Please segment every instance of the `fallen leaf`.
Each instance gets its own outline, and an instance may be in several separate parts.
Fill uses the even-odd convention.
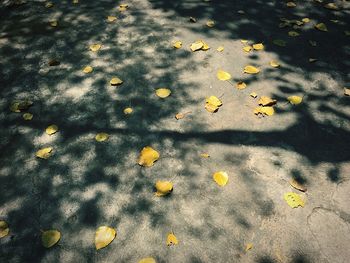
[[[58,126],[53,124],[53,125],[48,126],[45,130],[48,135],[51,135],[57,132],[58,130]]]
[[[279,39],[275,39],[277,40],[273,40],[273,44],[277,45],[278,46],[285,47],[286,45],[286,41]]]
[[[85,68],[84,66],[83,72],[87,74],[92,72],[93,70],[94,69],[90,66],[86,66]]]
[[[43,159],[47,159],[51,156],[53,148],[51,147],[45,147],[47,148],[43,148],[37,151],[36,153],[36,157]]]
[[[123,111],[125,115],[128,115],[132,113],[133,111],[134,110],[130,107],[128,107],[123,110]]]
[[[222,106],[222,104],[221,100],[220,100],[215,96],[209,96],[211,97],[207,98],[206,99],[205,109],[209,112],[213,113],[217,111],[220,106]]]
[[[295,31],[289,31],[288,34],[289,36],[294,37],[301,35],[297,32]]]
[[[45,5],[46,8],[50,8],[54,6],[55,5],[51,2],[47,2]]]
[[[220,171],[215,173],[214,172],[213,177],[214,181],[220,186],[225,186],[227,184],[228,180],[228,175],[227,173],[223,171]]]
[[[227,72],[220,69],[217,72],[217,78],[222,81],[226,81],[231,79],[231,75]]]
[[[29,113],[24,113],[23,115],[23,119],[28,121],[31,120],[32,120],[33,116],[33,114]]]
[[[289,182],[292,187],[303,192],[306,192],[307,190],[307,188],[294,179],[291,179]]]
[[[128,4],[120,4],[118,9],[119,9],[120,12],[126,11],[128,8]]]
[[[302,199],[300,195],[297,194],[292,192],[289,192],[284,194],[284,199],[290,207],[295,208],[299,206],[304,207],[305,203]]]
[[[150,257],[146,258],[144,258],[139,261],[138,263],[156,263],[156,260],[154,258]]]
[[[8,222],[6,222],[2,220],[0,220],[0,238],[2,238],[8,235],[9,233],[9,227],[7,223]]]
[[[180,41],[175,41],[173,45],[174,48],[179,49],[182,47],[182,42]]]
[[[334,3],[329,3],[323,6],[326,8],[332,10],[337,10],[340,8]]]
[[[250,96],[254,98],[256,98],[258,96],[257,93],[253,92],[249,94],[251,95]]]
[[[288,100],[291,104],[296,105],[300,104],[302,101],[302,97],[298,96],[290,96],[287,98]]]
[[[190,22],[195,23],[197,22],[196,18],[192,17],[190,17],[189,20]]]
[[[259,106],[254,109],[254,113],[255,115],[259,115],[260,114],[264,116],[265,115],[272,116],[274,113],[274,108],[270,106],[267,106],[263,107]]]
[[[49,21],[50,26],[53,27],[57,27],[58,25],[58,21],[56,20],[53,20]]]
[[[244,73],[252,74],[256,74],[260,72],[261,71],[257,68],[253,66],[249,65],[247,66],[245,66],[244,71]]]
[[[97,230],[95,234],[95,244],[96,250],[102,249],[103,248],[107,246],[115,239],[116,235],[116,230],[113,228],[106,226],[100,226]]]
[[[200,156],[204,158],[208,158],[211,156],[207,153],[201,153]]]
[[[208,20],[206,23],[207,26],[209,27],[213,27],[215,24],[216,23],[212,20]]]
[[[48,62],[49,66],[56,66],[60,65],[60,61],[59,61],[55,59],[52,59]]]
[[[245,44],[249,42],[247,41],[249,40],[244,39],[240,40],[241,42],[241,43]]]
[[[157,96],[161,98],[165,98],[169,96],[170,96],[171,92],[171,90],[166,88],[160,88],[155,91]]]
[[[251,249],[253,248],[253,243],[247,243],[246,246],[245,250],[246,252]]]
[[[155,185],[156,191],[155,195],[159,197],[164,196],[170,194],[173,190],[173,184],[171,182],[167,181],[157,181]]]
[[[73,2],[72,0],[73,4],[78,4],[79,2],[79,0],[73,0]]]
[[[307,60],[311,63],[316,62],[318,60],[314,58],[310,58]]]
[[[202,49],[203,45],[204,45],[202,41],[198,40],[200,41],[197,41],[191,44],[190,48],[192,52]]]
[[[177,113],[175,116],[175,117],[177,120],[182,119],[188,114],[191,112],[187,112],[185,113]]]
[[[315,25],[315,28],[321,31],[326,32],[328,31],[327,26],[323,23],[319,23]]]
[[[277,61],[273,60],[271,61],[270,62],[270,66],[274,67],[275,68],[280,67],[280,65]]]
[[[117,86],[122,84],[123,82],[120,78],[116,77],[114,77],[110,80],[110,84],[113,86]]]
[[[117,17],[115,16],[107,16],[107,21],[109,22],[113,22],[117,20]]]
[[[201,40],[203,44],[203,48],[202,46],[201,50],[205,51],[209,49],[210,49],[210,48],[207,43],[202,40]]]
[[[264,49],[264,45],[261,43],[256,43],[258,44],[253,44],[254,51],[255,50],[260,50]]]
[[[101,50],[99,49],[103,46],[100,44],[91,44],[93,45],[89,45],[91,46],[89,47],[91,51],[95,52],[99,50]]]
[[[138,164],[142,166],[149,167],[153,166],[154,162],[158,160],[160,156],[160,154],[150,146],[147,146],[142,149],[142,150],[139,157]]]
[[[222,52],[224,49],[224,47],[223,46],[219,46],[217,49],[218,52]]]
[[[258,102],[259,105],[266,106],[272,106],[276,104],[277,102],[277,100],[275,100],[267,96],[261,96]]]
[[[101,133],[96,134],[95,139],[96,141],[101,142],[105,141],[109,139],[109,134],[103,132]]]
[[[169,233],[167,237],[167,242],[166,240],[167,246],[176,245],[178,244],[178,241],[176,237],[173,233]]]
[[[241,81],[236,84],[236,88],[240,90],[245,89],[247,86],[245,82]]]
[[[304,18],[303,17],[302,22],[307,23],[311,22],[310,21],[310,19],[308,18]]]
[[[243,49],[245,52],[250,52],[252,50],[252,46],[244,46]]]
[[[293,2],[288,2],[287,1],[286,6],[291,8],[296,7],[296,4]]]
[[[49,248],[55,245],[59,241],[61,237],[61,233],[59,231],[55,230],[49,230],[42,232],[41,238],[42,244],[45,248]]]
[[[344,87],[344,95],[349,96],[350,96],[350,88],[348,88]]]

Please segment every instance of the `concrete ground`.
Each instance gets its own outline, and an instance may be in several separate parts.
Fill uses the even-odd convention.
[[[27,0],[22,5],[8,0],[0,3],[0,52],[1,122],[0,219],[9,223],[10,235],[0,239],[0,262],[137,262],[142,258],[150,256],[161,262],[300,262],[350,262],[350,152],[349,135],[350,99],[344,95],[343,88],[350,83],[349,37],[343,32],[349,29],[349,1],[335,1],[342,8],[337,11],[327,10],[317,1],[296,1],[297,7],[287,8],[286,2],[274,0],[224,1],[202,1],[130,0],[128,11],[118,12],[119,1],[103,0],[96,1],[82,0],[77,5],[69,1],[53,1],[53,8],[45,8],[45,2]],[[252,113],[258,102],[248,95],[254,91],[259,95],[270,96],[278,101],[274,116],[258,117]],[[94,245],[94,231],[103,224],[117,229],[117,238],[106,248],[96,251]],[[160,154],[160,159],[149,169],[136,164],[139,153],[144,146],[153,146]],[[13,113],[8,109],[12,101],[30,98],[35,104],[28,110],[34,115],[31,121],[24,121],[21,113]],[[50,249],[43,248],[40,241],[41,230],[56,229],[63,234],[58,244]],[[166,198],[156,197],[152,189],[157,180],[172,180],[174,192]],[[312,20],[300,29],[279,28],[280,18],[299,19],[307,17]],[[204,110],[205,98],[212,95],[222,98],[223,105],[214,115]],[[243,80],[248,84],[244,91],[215,77],[219,68],[232,74],[232,83]],[[290,208],[283,198],[285,192],[299,193],[305,201],[305,207]],[[265,50],[244,53],[240,39],[247,39],[252,43],[264,42]],[[222,170],[228,172],[229,180],[225,187],[220,187],[212,180],[212,173]],[[212,48],[207,51],[190,52],[189,45],[201,38]],[[35,157],[36,150],[47,146],[54,147],[53,154],[47,161]],[[172,90],[171,97],[159,99],[153,91],[161,86]],[[242,73],[247,64],[257,65],[262,71],[254,76]],[[307,186],[307,192],[303,193],[291,187],[289,181],[293,178]],[[173,230],[180,244],[166,247],[166,236]],[[303,96],[303,103],[297,106],[290,105],[286,98],[292,95]],[[94,137],[99,131],[111,134],[108,142],[95,142]],[[51,136],[44,133],[49,124],[58,124],[59,132]],[[117,88],[108,84],[113,75],[119,77],[125,82]],[[321,21],[327,25],[328,32],[317,31],[313,26]],[[102,49],[95,53],[89,51],[89,44],[102,43]],[[268,66],[271,59],[278,60],[282,67],[276,69]],[[183,119],[177,120],[173,117],[180,112],[191,112]],[[274,45],[276,38],[286,41],[286,48]],[[106,21],[107,15],[115,15],[119,18],[113,24]],[[85,75],[81,69],[90,64],[95,70]],[[184,46],[175,50],[171,43],[180,39]],[[60,61],[60,65],[50,67],[47,62],[54,58]],[[134,110],[131,115],[125,116],[122,109],[131,106]],[[210,18],[217,23],[211,29],[205,25]],[[289,30],[299,31],[300,36],[288,37]],[[53,19],[59,22],[55,29],[48,24]],[[244,251],[248,242],[254,245],[249,251]],[[210,158],[201,158],[200,153],[210,153]],[[197,19],[196,23],[188,22],[190,15]],[[309,63],[308,58],[317,58],[317,62]],[[220,46],[224,46],[224,52],[215,51]],[[311,46],[309,40],[316,41],[317,46]]]

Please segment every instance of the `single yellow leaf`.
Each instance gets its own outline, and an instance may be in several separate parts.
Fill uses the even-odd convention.
[[[110,84],[113,86],[117,86],[122,84],[123,82],[120,78],[116,77],[114,77],[110,80]]]
[[[155,195],[161,197],[159,196],[164,196],[170,194],[173,190],[173,184],[171,182],[167,181],[157,181],[155,185],[156,191]]]
[[[99,142],[102,142],[108,140],[109,136],[109,134],[102,132],[103,133],[99,133],[95,136],[95,140]]]
[[[208,158],[211,156],[207,153],[201,153],[200,156],[204,158]]]
[[[173,45],[174,48],[179,49],[182,47],[182,42],[180,41],[175,41]]]
[[[190,48],[192,52],[199,50],[203,48],[204,44],[201,40],[199,40],[191,44]]]
[[[201,40],[203,44],[203,48],[202,46],[201,50],[206,51],[210,49],[210,48],[207,43],[206,43],[202,40]]]
[[[246,88],[247,86],[245,82],[241,81],[236,84],[236,88],[241,90]]]
[[[279,67],[280,65],[276,60],[272,60],[271,62],[270,60],[270,66],[274,67],[275,68]]]
[[[119,9],[120,12],[126,11],[128,8],[128,4],[120,4],[118,9]]]
[[[296,7],[296,3],[292,2],[288,2],[287,1],[286,6],[291,8]]]
[[[2,238],[8,235],[9,233],[9,227],[7,223],[8,222],[6,222],[2,220],[0,220],[0,238]]]
[[[160,88],[155,91],[157,96],[161,98],[165,98],[169,96],[170,96],[171,92],[171,90],[166,88]]]
[[[302,22],[307,23],[311,22],[310,21],[310,19],[308,18],[304,18],[303,17]]]
[[[156,263],[156,260],[154,258],[150,257],[146,258],[144,258],[139,261],[138,263]]]
[[[245,52],[250,52],[252,50],[252,46],[248,45],[249,46],[244,46],[243,49]]]
[[[53,27],[57,27],[58,25],[58,21],[56,20],[53,20],[49,21],[50,26]]]
[[[223,171],[220,171],[215,173],[214,172],[213,177],[214,181],[220,186],[225,186],[227,184],[228,180],[228,175],[227,173]]]
[[[45,248],[49,248],[53,246],[59,241],[61,237],[61,233],[59,231],[55,230],[49,230],[42,232],[41,238],[42,244]]]
[[[249,65],[247,66],[245,66],[244,71],[244,73],[252,74],[256,74],[260,72],[261,71],[257,68],[253,66]]]
[[[290,96],[287,98],[288,100],[291,104],[296,105],[300,104],[302,101],[302,97],[298,96]]]
[[[247,243],[246,246],[245,250],[246,252],[251,249],[253,248],[253,243]]]
[[[51,147],[45,147],[47,148],[43,148],[37,151],[36,154],[37,157],[43,159],[47,159],[51,156],[53,148]]]
[[[213,20],[208,20],[206,23],[207,26],[210,27],[214,27],[215,23]]]
[[[231,79],[231,75],[227,72],[220,69],[217,72],[217,78],[222,81],[226,81]]]
[[[274,113],[274,108],[270,106],[267,106],[263,107],[259,106],[254,109],[254,114],[257,115],[261,114],[264,115],[272,116]]]
[[[288,34],[290,36],[295,37],[300,35],[298,32],[294,31],[289,31]]]
[[[58,126],[53,124],[53,125],[48,126],[45,131],[47,131],[45,132],[49,135],[51,135],[57,132],[58,130]]]
[[[267,96],[261,96],[258,102],[259,105],[266,106],[272,106],[276,104],[277,102],[277,100],[275,100]]]
[[[327,26],[323,23],[319,23],[315,25],[315,28],[321,31],[326,32],[328,31]]]
[[[264,45],[261,43],[256,43],[258,44],[253,44],[254,51],[255,50],[260,50],[264,49]]]
[[[306,192],[307,190],[307,188],[294,179],[291,179],[289,182],[292,187],[303,192]]]
[[[219,107],[211,104],[210,103],[206,103],[205,105],[205,109],[209,112],[213,113],[217,111]]]
[[[297,194],[292,192],[289,192],[284,194],[284,199],[290,207],[295,208],[299,206],[304,207],[305,203],[302,199],[300,195]]]
[[[253,92],[251,92],[250,95],[251,97],[255,98],[259,95],[257,93]]]
[[[92,72],[93,70],[94,69],[90,66],[86,66],[85,68],[84,66],[83,72],[87,74]]]
[[[54,6],[55,5],[51,2],[47,2],[45,5],[46,8],[50,8]]]
[[[95,52],[99,50],[101,50],[99,49],[103,46],[100,44],[91,44],[93,45],[89,45],[91,46],[89,47],[91,51]]]
[[[273,40],[273,43],[278,46],[285,47],[286,45],[286,41],[279,39],[275,39],[277,40]]]
[[[173,233],[169,233],[167,237],[167,242],[166,240],[167,246],[176,245],[178,244],[178,241],[176,237]]]
[[[337,10],[340,8],[334,3],[329,3],[323,6],[326,8],[332,10]]]
[[[130,107],[128,107],[123,110],[123,111],[125,115],[131,114],[133,111],[134,110]]]
[[[241,42],[241,43],[245,44],[249,42],[247,41],[249,40],[244,39],[240,40]]]
[[[222,52],[224,49],[224,47],[223,46],[219,46],[217,49],[218,52]]]
[[[117,17],[115,16],[107,16],[107,21],[109,22],[113,22],[117,20]]]
[[[222,101],[215,96],[211,96],[208,98],[206,98],[206,103],[211,104],[218,107],[222,106]]]
[[[344,87],[344,95],[349,96],[350,96],[350,88],[348,88]]]
[[[115,239],[116,235],[116,230],[113,228],[106,226],[100,226],[97,230],[95,234],[95,244],[96,250],[102,249],[103,248],[107,246]]]
[[[154,162],[158,160],[160,156],[160,154],[150,146],[147,146],[142,149],[142,150],[139,157],[138,164],[142,166],[149,167],[153,166]]]
[[[32,120],[33,116],[33,114],[29,113],[24,113],[23,115],[23,119],[26,120]]]

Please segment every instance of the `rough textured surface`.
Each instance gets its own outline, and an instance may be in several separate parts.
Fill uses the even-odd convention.
[[[349,98],[343,95],[343,87],[349,85],[349,37],[343,33],[349,28],[349,2],[339,1],[341,11],[330,11],[314,1],[302,1],[294,8],[287,8],[284,1],[203,1],[129,0],[129,11],[118,13],[118,1],[103,0],[97,1],[81,0],[79,4],[63,1],[54,2],[54,7],[45,9],[45,1],[28,1],[17,6],[13,0],[0,3],[0,109],[0,159],[0,219],[8,221],[11,235],[0,239],[0,262],[138,262],[142,257],[153,256],[159,262],[259,262],[349,262],[350,191]],[[259,95],[270,96],[278,101],[275,116],[260,118],[252,113],[258,102],[248,95],[254,91]],[[301,194],[306,203],[304,208],[291,209],[282,198],[285,192],[298,192],[287,183],[293,178],[307,186],[307,192]],[[117,238],[106,248],[96,252],[94,245],[94,231],[103,224],[117,229]],[[160,153],[160,158],[150,169],[137,166],[138,153],[148,144]],[[287,32],[292,29],[278,27],[281,17],[292,19],[310,18],[311,22],[300,29],[300,37],[289,37]],[[29,98],[35,103],[29,110],[34,116],[31,121],[22,120],[22,113],[9,112],[11,101]],[[40,243],[40,230],[57,229],[63,234],[59,244],[45,250]],[[154,196],[153,187],[157,180],[171,180],[174,185],[174,192],[164,199]],[[213,95],[220,97],[223,103],[217,113],[211,114],[204,109],[205,98]],[[244,53],[240,39],[248,39],[252,43],[264,42],[264,51]],[[229,174],[229,181],[225,187],[220,187],[212,180],[212,173],[223,170]],[[207,51],[190,52],[189,45],[201,38],[212,48]],[[36,150],[49,146],[54,147],[53,154],[47,161],[35,158]],[[228,71],[233,76],[232,83],[216,80],[217,69]],[[262,71],[254,76],[243,74],[243,67],[249,64],[258,66]],[[166,247],[166,236],[172,230],[179,240],[178,246]],[[162,100],[154,94],[159,87],[171,88],[171,96]],[[303,96],[303,104],[291,106],[286,98],[292,95]],[[59,132],[49,137],[44,131],[51,123],[59,126]],[[94,138],[98,132],[107,132],[110,136],[107,142],[96,142]],[[313,24],[325,22],[330,30],[326,33],[313,29]],[[118,77],[125,82],[116,88],[108,83],[112,77]],[[89,45],[101,42],[103,48],[95,53],[89,51]],[[286,48],[273,45],[275,38],[287,41]],[[177,39],[183,42],[183,49],[174,49],[171,43]],[[95,68],[91,74],[85,74],[81,71],[87,64]],[[234,84],[245,80],[247,88],[239,91]],[[177,120],[173,117],[179,112],[189,112],[184,119]],[[282,66],[276,69],[269,66],[270,60],[277,60]],[[115,15],[119,18],[113,23],[106,22],[107,15]],[[216,23],[212,29],[205,26],[207,19],[213,19]],[[124,115],[123,110],[126,106],[135,109],[131,115]],[[50,59],[60,60],[59,66],[48,66]],[[48,24],[53,18],[59,22],[55,29]],[[246,243],[253,243],[253,248],[245,252]],[[190,16],[197,17],[197,23],[188,22]],[[201,158],[200,153],[210,153],[210,158]],[[316,48],[309,45],[309,39],[317,42]],[[224,46],[224,52],[215,51],[218,46]],[[310,57],[319,59],[313,63],[307,62]]]

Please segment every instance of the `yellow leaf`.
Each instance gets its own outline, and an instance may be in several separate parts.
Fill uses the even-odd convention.
[[[311,22],[310,21],[310,19],[308,18],[304,18],[303,17],[302,22],[307,23]]]
[[[57,27],[58,25],[58,21],[54,20],[50,20],[52,21],[49,21],[50,26],[53,27]]]
[[[270,66],[274,67],[275,68],[279,67],[280,65],[277,61],[273,60],[271,61],[270,62]]]
[[[103,133],[99,133],[95,136],[95,140],[99,142],[102,142],[108,140],[109,136],[107,133],[105,133],[101,132]]]
[[[261,96],[261,97],[258,102],[259,105],[266,106],[271,106],[277,103],[277,100],[275,100],[267,96]]]
[[[217,111],[219,107],[208,103],[205,104],[205,109],[209,112],[213,113]]]
[[[153,166],[154,162],[158,160],[160,156],[158,152],[151,147],[149,146],[147,146],[143,148],[140,154],[138,164],[142,166],[149,167]]]
[[[128,4],[120,4],[119,7],[119,11],[122,12],[127,10],[128,8]]]
[[[294,179],[293,179],[289,181],[290,185],[294,188],[303,192],[306,192],[307,190],[307,188]]]
[[[231,79],[231,75],[227,72],[224,71],[220,69],[217,72],[217,78],[222,81],[226,81]]]
[[[117,17],[115,16],[107,16],[107,21],[109,22],[113,22],[117,20]]]
[[[278,46],[285,47],[286,45],[286,41],[279,39],[275,39],[277,40],[273,40],[273,43]]]
[[[271,116],[274,114],[274,108],[270,106],[267,106],[263,107],[259,106],[254,109],[254,114],[259,115],[259,114]]]
[[[155,195],[161,197],[159,196],[164,196],[172,192],[173,188],[173,184],[171,182],[167,181],[157,181],[155,185],[156,191]]]
[[[334,3],[329,3],[324,6],[324,7],[331,10],[338,10],[339,9],[337,5]]]
[[[204,158],[208,158],[211,156],[207,153],[201,153],[200,156]]]
[[[315,28],[321,31],[326,32],[328,31],[327,26],[323,23],[319,23],[315,25]]]
[[[59,241],[61,237],[61,233],[59,231],[55,230],[49,230],[42,232],[41,238],[42,244],[45,248],[49,248],[53,246]]]
[[[245,44],[249,41],[245,39],[240,40],[241,42],[241,43]]]
[[[218,52],[222,52],[224,49],[224,47],[223,46],[219,46],[217,49]]]
[[[139,261],[138,263],[156,263],[156,260],[154,258],[150,257],[146,258],[144,258]]]
[[[246,252],[251,249],[253,248],[253,243],[247,243],[246,246],[245,250]]]
[[[101,50],[99,49],[103,46],[100,44],[91,44],[93,45],[89,45],[91,46],[89,47],[91,51],[95,52],[99,50]]]
[[[23,115],[23,119],[26,120],[32,120],[33,116],[33,114],[29,113],[24,113]]]
[[[304,207],[305,203],[302,199],[300,195],[297,194],[292,192],[289,192],[284,194],[284,199],[290,207],[295,208],[299,206]]]
[[[256,98],[258,96],[257,93],[253,92],[249,94],[251,95],[250,96],[254,98]]]
[[[287,4],[287,7],[293,8],[291,7],[296,7],[296,4],[293,2],[287,2],[286,6]]]
[[[87,74],[92,72],[93,70],[94,69],[90,66],[86,66],[83,70],[83,72]]]
[[[97,230],[95,234],[95,244],[96,250],[102,249],[103,248],[107,246],[115,239],[116,235],[116,230],[110,227],[106,226],[100,226]]]
[[[182,47],[182,42],[180,41],[175,41],[173,45],[174,48],[179,49]]]
[[[241,81],[242,82],[238,82],[236,85],[236,88],[241,90],[246,88],[247,87],[246,83]]]
[[[215,173],[214,172],[213,177],[214,181],[220,186],[225,186],[227,184],[228,180],[228,175],[227,173],[223,171],[220,171]]]
[[[57,132],[58,130],[58,126],[53,124],[53,125],[48,126],[45,131],[47,131],[45,132],[49,135],[51,135]]]
[[[296,105],[300,104],[302,101],[302,97],[298,96],[290,96],[287,98],[288,100],[291,104]]]
[[[113,86],[121,85],[123,82],[120,78],[116,77],[114,77],[110,80],[110,84]]]
[[[165,98],[169,96],[171,94],[171,90],[166,88],[160,88],[156,90],[156,95],[161,98]]]
[[[210,48],[207,43],[206,43],[202,40],[201,40],[203,44],[203,48],[202,46],[201,50],[205,51],[209,49],[210,49]]]
[[[208,20],[206,24],[208,27],[213,27],[215,24],[216,23],[212,20]]]
[[[245,52],[250,52],[252,50],[252,46],[244,46],[243,49]]]
[[[79,2],[79,0],[73,0],[73,2],[72,0],[73,4],[78,4]]]
[[[45,5],[46,8],[50,8],[54,6],[55,5],[51,2],[47,2]]]
[[[208,98],[206,98],[206,103],[211,104],[218,107],[222,106],[222,103],[220,99],[219,99],[215,96],[211,96]]]
[[[51,155],[53,148],[51,147],[45,147],[47,148],[43,148],[37,151],[36,154],[37,157],[43,159],[48,159]]]
[[[176,237],[173,233],[169,233],[167,237],[167,242],[166,240],[167,246],[176,245],[178,244],[178,241]]]
[[[190,48],[192,52],[202,49],[202,48],[204,45],[204,43],[200,40],[197,41],[191,44]]]
[[[0,220],[0,238],[2,238],[8,235],[9,233],[9,228],[7,222],[6,222],[2,220]]]
[[[17,102],[13,102],[10,106],[10,110],[13,112],[14,112],[18,113],[22,111],[19,109],[19,104],[21,103]]]
[[[123,110],[124,114],[126,114],[127,115],[132,113],[133,111],[134,110],[130,107],[128,107]]]
[[[252,74],[256,74],[260,72],[261,71],[257,68],[253,66],[249,65],[247,66],[245,66],[244,71],[244,73]]]
[[[262,43],[258,43],[253,45],[254,50],[260,50],[264,49],[264,45]]]
[[[350,89],[345,87],[344,88],[344,95],[349,96],[350,96]]]
[[[289,31],[288,34],[290,36],[295,37],[300,35],[298,32],[294,31]]]

